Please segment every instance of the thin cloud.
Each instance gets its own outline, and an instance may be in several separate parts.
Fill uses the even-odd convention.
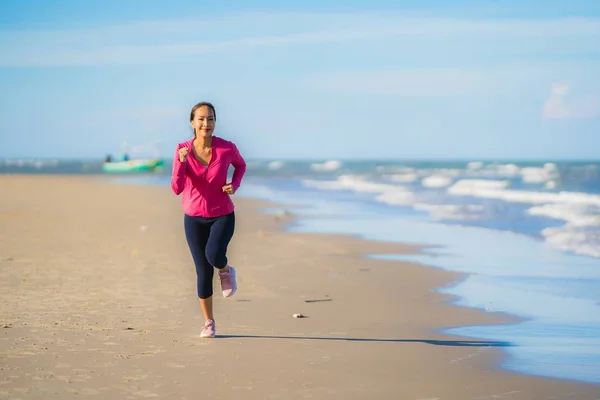
[[[579,97],[573,98],[568,95],[571,88],[568,84],[556,83],[552,85],[551,93],[544,103],[542,109],[542,117],[547,120],[560,120],[586,118],[594,118],[600,116],[600,97],[589,96],[585,97]]]
[[[572,115],[566,103],[564,97],[568,93],[569,85],[563,84],[553,84],[551,94],[549,98],[545,102],[542,110],[542,114],[545,119],[563,119],[568,118]]]
[[[298,86],[319,92],[358,94],[389,95],[413,98],[452,97],[467,95],[479,98],[511,98],[519,92],[538,92],[544,88],[558,76],[567,76],[578,85],[585,85],[590,94],[600,93],[600,84],[592,79],[600,67],[598,62],[583,63],[574,61],[568,62],[557,63],[533,62],[515,62],[510,65],[478,66],[459,68],[397,68],[385,70],[367,70],[355,73],[339,70],[322,73],[317,73],[298,82]],[[550,115],[558,115],[562,112],[560,101],[564,100],[561,96],[569,90],[568,86],[556,85],[554,94],[548,106]],[[588,105],[581,105],[581,101],[572,102],[589,116],[593,97],[582,102]]]
[[[415,98],[422,97],[451,96],[477,92],[485,92],[490,90],[487,78],[489,74],[483,71],[454,68],[447,69],[403,69],[392,71],[383,71],[363,73],[345,73],[341,72],[307,80],[305,84],[315,89],[336,92],[346,92],[378,94],[390,94]]]
[[[29,66],[66,66],[112,64],[134,64],[154,62],[174,61],[182,57],[207,53],[236,51],[249,48],[313,44],[325,44],[377,40],[385,38],[437,38],[485,36],[492,38],[544,38],[549,39],[554,37],[589,38],[600,37],[600,20],[595,18],[532,20],[479,20],[436,18],[411,18],[395,13],[386,14],[372,13],[320,14],[292,13],[284,14],[249,13],[231,15],[210,19],[187,19],[179,21],[158,21],[112,27],[53,31],[0,31],[0,66],[8,67]]]

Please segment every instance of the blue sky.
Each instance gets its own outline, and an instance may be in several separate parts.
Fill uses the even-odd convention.
[[[217,134],[235,141],[247,158],[456,158],[479,159],[533,158],[600,158],[600,2],[592,1],[311,1],[205,1],[136,1],[22,0],[0,4],[0,157],[100,157],[118,150],[123,141],[137,145],[159,140],[164,156],[171,156],[177,142],[190,137],[189,110],[197,101],[210,100],[218,107]]]

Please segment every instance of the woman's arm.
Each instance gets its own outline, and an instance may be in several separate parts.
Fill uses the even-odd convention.
[[[173,192],[177,195],[181,194],[185,186],[186,176],[187,161],[181,162],[179,152],[179,146],[175,151],[173,162],[171,185]]]
[[[234,171],[231,184],[236,192],[241,184],[242,179],[246,171],[246,163],[235,144],[233,144],[233,155],[231,163],[234,167]]]

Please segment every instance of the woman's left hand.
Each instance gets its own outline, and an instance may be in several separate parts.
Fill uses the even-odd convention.
[[[234,188],[231,184],[227,184],[222,187],[223,192],[227,193],[227,194],[231,195],[235,193],[235,189]]]

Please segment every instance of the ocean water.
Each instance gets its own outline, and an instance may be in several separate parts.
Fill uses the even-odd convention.
[[[478,338],[507,341],[513,345],[504,349],[510,357],[500,366],[521,373],[600,383],[600,162],[569,162],[389,161],[271,161],[249,161],[247,174],[238,195],[282,203],[300,217],[290,230],[305,232],[341,233],[376,240],[394,241],[436,246],[419,255],[378,255],[388,259],[402,259],[450,270],[470,273],[467,278],[452,286],[438,289],[457,296],[456,304],[492,312],[508,313],[522,318],[523,322],[498,326],[447,327],[444,331]],[[0,173],[100,173],[101,163],[94,161],[0,160]],[[109,178],[121,183],[169,185],[168,168],[157,173]],[[284,212],[283,208],[264,212]]]

